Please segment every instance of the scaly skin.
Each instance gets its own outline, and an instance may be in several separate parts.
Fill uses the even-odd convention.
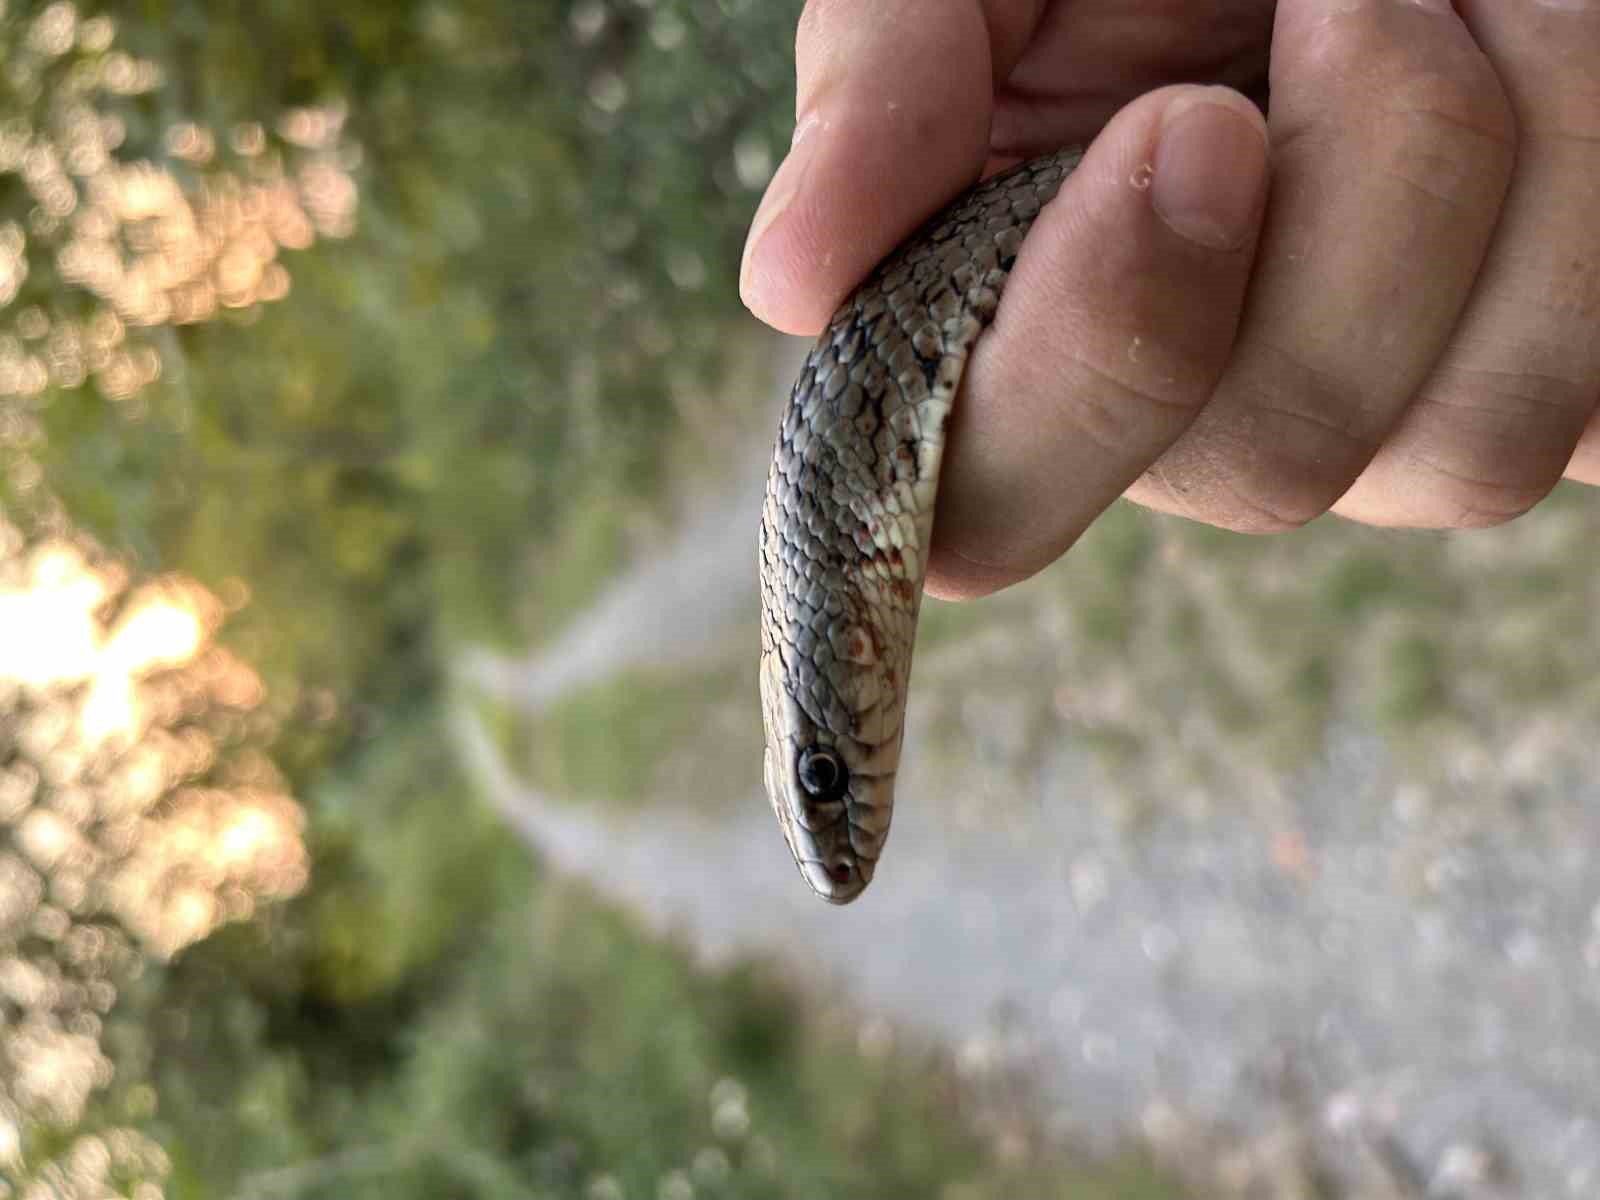
[[[934,515],[946,425],[971,349],[999,306],[1000,293],[1029,226],[1082,156],[1073,149],[1040,158],[985,181],[957,200],[893,253],[840,308],[810,353],[785,409],[763,507],[760,543],[762,613],[760,682],[766,737],[764,776],[768,795],[801,872],[816,893],[833,904],[849,903],[870,883],[888,835],[901,750],[912,653]]]

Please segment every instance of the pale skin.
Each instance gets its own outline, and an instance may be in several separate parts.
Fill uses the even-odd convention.
[[[1058,557],[1116,497],[1244,533],[1290,530],[1328,511],[1373,525],[1450,529],[1498,524],[1532,509],[1561,478],[1600,483],[1600,0],[818,0],[809,0],[797,37],[797,143],[769,186],[747,244],[740,291],[754,314],[784,332],[814,335],[846,294],[899,240],[982,173],[1052,148],[1094,139],[1084,162],[1030,232],[995,321],[971,360],[949,435],[927,586],[936,597],[976,597],[1028,577]],[[1269,119],[1243,93],[1262,97],[1270,80]]]

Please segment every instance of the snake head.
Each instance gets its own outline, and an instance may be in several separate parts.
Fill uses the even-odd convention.
[[[766,736],[764,775],[767,794],[796,863],[812,891],[832,904],[845,904],[856,898],[870,883],[888,831],[893,802],[894,768],[900,746],[898,727],[887,745],[873,746],[821,726],[811,718],[786,685],[779,654],[762,655],[761,688]]]

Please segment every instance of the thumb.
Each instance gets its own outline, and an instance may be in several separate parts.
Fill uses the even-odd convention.
[[[784,332],[806,335],[818,333],[844,296],[912,230],[977,177],[986,160],[993,103],[994,70],[989,22],[979,0],[810,0],[797,33],[797,121],[792,149],[774,176],[752,223],[741,267],[741,297],[756,316]]]
[[[971,598],[1017,582],[1049,564],[1176,440],[1212,394],[1233,346],[1266,204],[1268,147],[1264,120],[1248,99],[1225,88],[1168,87],[1135,100],[1115,116],[1026,236],[992,327],[974,349],[952,416],[927,579],[928,592],[946,598]]]

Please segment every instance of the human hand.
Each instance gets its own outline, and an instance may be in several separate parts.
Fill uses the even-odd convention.
[[[839,300],[891,247],[983,170],[1083,138],[1116,113],[1029,236],[994,323],[970,361],[947,448],[928,586],[935,595],[976,596],[1022,579],[1055,559],[1117,495],[1234,530],[1289,529],[1328,510],[1374,524],[1458,527],[1496,523],[1527,510],[1563,475],[1600,484],[1600,220],[1600,0],[1207,0],[950,0],[811,0],[798,35],[798,140],[755,220],[741,283],[753,312],[788,332],[815,333]],[[1270,45],[1272,187],[1268,198],[1261,119],[1239,94],[1218,88],[1164,87],[1115,110],[1130,95],[1169,78],[1215,79],[1253,90],[1265,79]]]

